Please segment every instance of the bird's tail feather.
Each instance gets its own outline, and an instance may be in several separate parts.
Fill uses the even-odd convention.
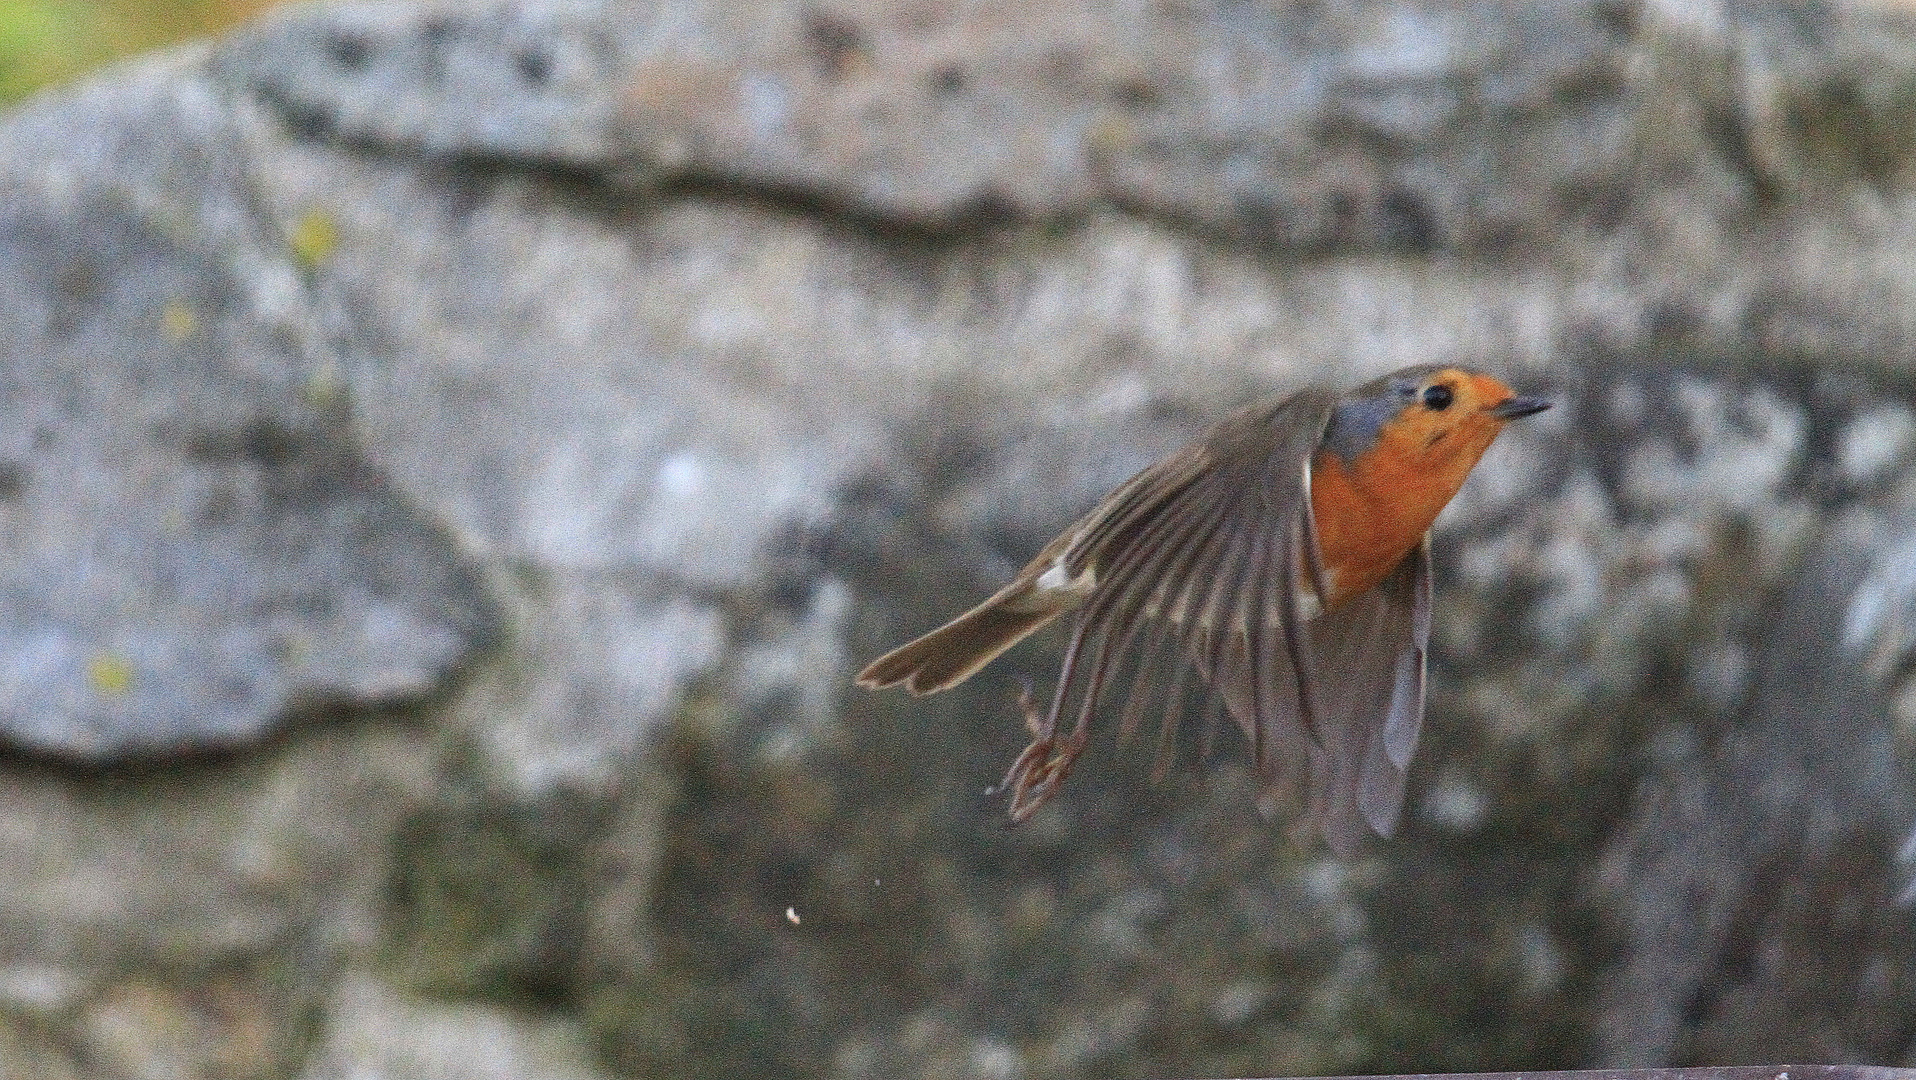
[[[989,600],[938,629],[879,657],[858,674],[857,683],[876,690],[902,684],[915,695],[935,693],[960,683],[1060,613],[1060,608],[1017,609],[1000,596]]]

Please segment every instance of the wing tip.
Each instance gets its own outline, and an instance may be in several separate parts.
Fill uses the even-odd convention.
[[[925,696],[952,686],[952,679],[929,684],[922,677],[925,664],[909,655],[900,656],[910,650],[908,646],[878,658],[869,664],[854,677],[854,684],[867,690],[878,691],[902,686],[912,696]]]
[[[942,626],[871,661],[855,678],[856,685],[875,690],[902,684],[912,695],[921,696],[943,691],[963,682],[1010,648],[1061,613],[1062,608],[1019,609],[1007,606],[998,596]]]
[[[893,661],[894,653],[887,653],[868,664],[854,676],[853,683],[863,689],[874,690],[887,689],[897,685],[903,680],[904,676],[894,673],[889,662]]]
[[[945,649],[936,633],[906,644],[872,661],[854,679],[855,684],[871,691],[901,687],[914,696],[923,697],[949,689],[963,682],[995,658],[996,654],[968,656]]]

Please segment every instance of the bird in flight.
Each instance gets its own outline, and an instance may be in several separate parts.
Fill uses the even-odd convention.
[[[1317,387],[1251,406],[1216,423],[1192,443],[1126,481],[1036,555],[1007,586],[951,622],[874,660],[856,679],[870,689],[899,686],[922,696],[955,686],[1040,627],[1069,612],[1076,615],[1048,710],[1021,698],[1032,740],[1004,777],[1012,821],[1022,821],[1053,795],[1083,749],[1100,703],[1121,698],[1120,735],[1127,738],[1152,710],[1160,715],[1158,775],[1169,765],[1187,699],[1195,693],[1207,715],[1220,703],[1247,738],[1267,812],[1296,809],[1301,833],[1320,833],[1336,853],[1349,855],[1368,830],[1387,837],[1395,827],[1422,718],[1431,605],[1430,526],[1507,423],[1550,407],[1488,375],[1456,367],[1414,365],[1341,393]]]

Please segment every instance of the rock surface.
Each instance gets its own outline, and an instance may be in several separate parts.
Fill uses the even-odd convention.
[[[8,272],[0,276],[0,412],[8,418],[0,447],[0,735],[20,747],[91,762],[256,743],[291,713],[335,703],[366,707],[425,696],[498,636],[498,624],[471,563],[352,448],[352,434],[327,405],[339,376],[315,339],[294,252],[269,242],[271,223],[258,215],[241,126],[211,86],[154,71],[86,89],[69,102],[43,101],[14,117],[5,134],[0,237]]]
[[[203,50],[157,59],[31,103],[0,124],[0,837],[0,1076],[911,1076],[1268,1075],[1808,1059],[1916,1065],[1916,941],[1897,852],[1916,815],[1916,206],[1910,176],[1916,21],[1891,8],[1657,4],[1019,5],[914,4],[372,4],[294,9]],[[1434,359],[1485,365],[1559,406],[1505,435],[1439,525],[1432,706],[1403,833],[1348,864],[1287,846],[1258,816],[1234,753],[1150,785],[1148,756],[1096,744],[1055,804],[1017,831],[982,794],[1023,742],[1012,703],[1020,673],[1049,674],[1058,643],[1042,638],[954,693],[917,701],[850,690],[857,663],[980,596],[1100,494],[1243,399]]]
[[[578,1024],[549,1018],[519,1018],[473,1004],[435,1004],[410,1001],[362,972],[343,976],[329,1006],[330,1029],[310,1068],[300,1075],[306,1080],[594,1080],[602,1074],[582,1064],[588,1052]]]

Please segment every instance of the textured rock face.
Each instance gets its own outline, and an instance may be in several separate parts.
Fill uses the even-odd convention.
[[[8,262],[0,305],[0,413],[4,413],[4,562],[0,573],[0,731],[15,745],[88,761],[257,741],[284,713],[337,700],[365,706],[422,696],[498,633],[475,575],[432,521],[417,512],[350,448],[351,435],[325,407],[337,375],[312,337],[294,259],[264,252],[238,127],[207,90],[152,77],[94,89],[64,109],[49,102],[15,119],[9,129],[0,238]]]
[[[1916,817],[1916,368],[1909,161],[1916,22],[1872,8],[1412,5],[765,6],[520,3],[484,9],[383,4],[298,10],[225,41],[34,102],[0,126],[0,762],[0,1076],[907,1076],[1262,1075],[1790,1059],[1916,1063],[1916,947],[1897,848]],[[1012,703],[1020,673],[1047,676],[1057,644],[1042,638],[955,692],[919,702],[849,690],[858,662],[975,600],[1106,489],[1249,397],[1439,359],[1491,367],[1559,407],[1508,432],[1440,523],[1432,705],[1403,834],[1349,864],[1284,845],[1233,756],[1150,785],[1148,755],[1096,744],[1053,807],[1015,831],[983,794],[1023,742]]]

